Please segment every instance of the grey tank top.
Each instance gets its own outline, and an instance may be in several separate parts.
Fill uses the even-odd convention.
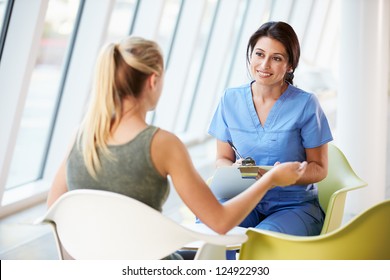
[[[167,178],[160,175],[153,165],[150,152],[152,139],[158,128],[153,126],[149,126],[142,131],[132,140],[122,145],[109,145],[108,148],[114,159],[109,159],[103,156],[98,149],[98,152],[102,167],[97,176],[97,180],[90,176],[85,166],[82,154],[77,145],[73,146],[67,161],[67,182],[69,190],[82,189],[93,189],[110,191],[122,194],[136,199],[162,212],[162,206],[168,197],[169,191],[169,187]]]

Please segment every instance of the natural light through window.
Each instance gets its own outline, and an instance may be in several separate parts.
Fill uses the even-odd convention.
[[[8,0],[0,0],[0,33],[1,35],[4,24],[5,13],[7,5]]]
[[[52,131],[52,123],[56,113],[57,103],[63,77],[62,72],[77,13],[79,5],[79,0],[51,0],[48,5],[43,33],[40,42],[38,55],[32,75],[30,84],[15,148],[6,187],[8,189],[22,185],[36,180],[40,178],[43,169]]]
[[[132,26],[132,22],[134,18],[134,13],[136,4],[136,0],[117,0],[113,9],[109,24],[107,37],[106,40],[108,42],[114,42],[120,40],[124,37],[129,34]]]

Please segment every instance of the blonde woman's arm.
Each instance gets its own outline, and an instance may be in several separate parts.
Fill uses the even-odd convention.
[[[66,162],[69,154],[76,140],[77,135],[77,131],[74,132],[67,150],[65,158],[61,164],[55,176],[50,189],[48,195],[46,203],[49,208],[62,194],[63,194],[68,191],[68,189],[66,181]]]
[[[63,194],[68,191],[66,180],[66,160],[64,160],[61,164],[54,179],[51,187],[48,194],[47,200],[46,202],[48,207],[49,207]]]
[[[151,152],[153,161],[158,171],[164,176],[170,175],[177,192],[183,201],[198,218],[216,232],[223,234],[239,224],[250,212],[257,204],[269,189],[274,185],[283,186],[293,184],[303,173],[307,164],[301,164],[297,162],[281,164],[277,166],[263,176],[245,191],[223,204],[218,201],[194,167],[187,150],[183,143],[174,135],[160,129],[156,134],[152,142]]]

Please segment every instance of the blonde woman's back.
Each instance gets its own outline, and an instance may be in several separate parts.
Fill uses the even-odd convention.
[[[115,159],[109,159],[101,155],[99,151],[102,167],[95,180],[88,172],[84,162],[82,159],[82,154],[76,144],[72,149],[67,162],[67,181],[69,190],[80,189],[94,189],[105,190],[120,193],[136,199],[160,211],[162,210],[162,206],[166,200],[169,193],[169,188],[167,178],[162,176],[155,168],[151,158],[151,143],[154,136],[159,129],[153,126],[148,126],[133,139],[125,143],[118,145],[108,145],[108,149]]]

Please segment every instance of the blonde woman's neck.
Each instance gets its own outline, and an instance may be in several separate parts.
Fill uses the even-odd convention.
[[[147,127],[147,124],[145,120],[146,116],[146,111],[140,102],[137,102],[130,97],[122,102],[122,111],[121,116],[116,119],[113,124],[110,132],[110,136],[108,140],[108,145],[118,145],[126,143],[130,141],[136,137],[139,133]]]

